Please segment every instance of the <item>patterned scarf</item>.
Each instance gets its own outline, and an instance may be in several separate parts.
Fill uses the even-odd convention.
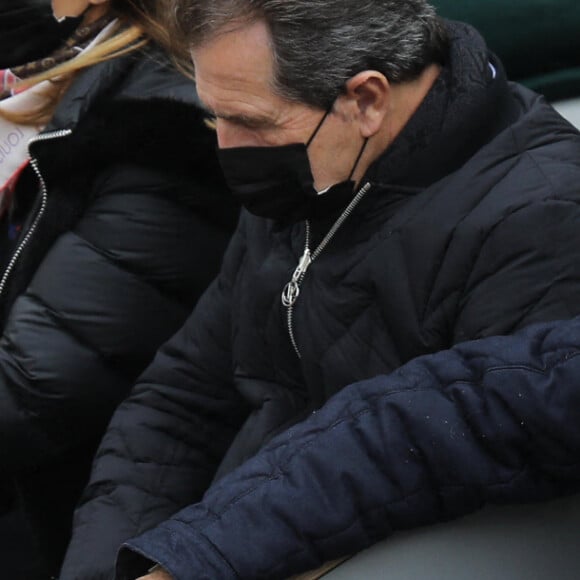
[[[3,70],[0,70],[0,100],[8,97],[13,94],[12,88],[17,82],[45,72],[61,64],[70,60],[82,52],[113,19],[112,15],[105,15],[97,20],[86,25],[80,25],[65,43],[50,55],[46,57],[33,62]]]

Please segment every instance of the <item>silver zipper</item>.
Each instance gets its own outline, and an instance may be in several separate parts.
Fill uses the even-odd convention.
[[[66,129],[38,135],[30,139],[28,146],[30,164],[39,180],[40,186],[40,206],[32,224],[18,245],[9,262],[0,281],[0,298],[4,292],[9,278],[20,256],[34,234],[45,212],[47,203],[48,196],[47,185],[41,173],[38,161],[32,154],[30,150],[31,145],[37,142],[55,139],[62,138],[71,134],[73,130]]]
[[[335,222],[321,242],[313,252],[310,251],[310,222],[306,219],[305,226],[305,244],[304,251],[294,272],[291,279],[285,286],[282,292],[281,298],[283,306],[287,307],[287,322],[290,340],[293,347],[299,359],[301,359],[301,354],[294,334],[293,317],[294,306],[300,294],[300,287],[307,271],[311,264],[323,251],[358,204],[370,189],[371,185],[368,181],[358,192],[344,211]]]

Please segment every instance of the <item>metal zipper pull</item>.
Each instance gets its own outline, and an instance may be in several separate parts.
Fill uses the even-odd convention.
[[[329,243],[345,221],[351,214],[355,208],[367,193],[371,187],[371,183],[367,182],[360,189],[353,199],[333,225],[316,249],[311,253],[309,248],[310,236],[310,224],[307,219],[305,223],[305,250],[293,275],[291,280],[284,288],[282,295],[282,303],[287,309],[287,322],[289,335],[291,343],[299,359],[301,359],[301,354],[294,334],[293,313],[293,309],[300,292],[300,285],[309,266],[322,252]]]
[[[281,298],[282,300],[282,304],[286,307],[290,307],[294,305],[300,293],[300,288],[299,286],[301,281],[312,261],[310,249],[306,247],[293,274],[290,282],[284,287]]]

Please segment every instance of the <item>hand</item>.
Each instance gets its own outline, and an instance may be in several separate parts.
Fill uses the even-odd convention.
[[[166,571],[159,567],[160,568],[155,568],[155,570],[147,575],[141,577],[135,580],[173,580],[172,576]]]

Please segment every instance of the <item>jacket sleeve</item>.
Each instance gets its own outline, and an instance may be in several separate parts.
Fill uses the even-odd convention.
[[[119,555],[117,580],[131,580],[142,571],[143,558],[162,564],[176,580],[282,578],[363,549],[397,530],[458,517],[489,503],[538,501],[580,488],[580,319],[535,325],[509,337],[493,337],[456,345],[453,349],[415,359],[388,376],[381,376],[346,387],[310,418],[279,436],[252,459],[211,487],[201,503],[188,507],[158,527],[127,543]]]
[[[242,244],[237,236],[233,238],[222,272],[201,299],[190,318],[179,332],[160,349],[151,365],[140,378],[130,396],[116,411],[98,451],[89,485],[75,515],[73,536],[60,576],[61,580],[86,580],[109,579],[113,572],[116,554],[122,542],[162,521],[186,505],[199,500],[210,484],[219,463],[248,413],[245,403],[233,385],[231,343],[230,299],[231,279],[242,260]]]
[[[132,179],[128,167],[103,179],[96,197],[73,230],[61,235],[47,253],[24,293],[17,298],[10,312],[0,343],[0,461],[4,476],[33,467],[46,465],[89,442],[92,446],[100,437],[115,407],[125,396],[137,377],[152,359],[156,349],[178,329],[190,312],[191,304],[216,274],[221,256],[227,242],[227,234],[209,226],[167,195],[167,176],[151,173],[144,181],[142,171],[138,183]],[[181,285],[191,293],[191,299],[183,300]],[[215,264],[210,270],[205,261],[213,257]]]

